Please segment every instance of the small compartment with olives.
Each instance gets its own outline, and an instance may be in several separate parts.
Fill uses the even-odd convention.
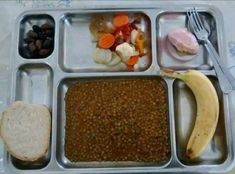
[[[51,16],[44,14],[40,15],[29,15],[23,18],[23,19],[20,24],[19,49],[19,53],[23,58],[32,59],[45,58],[47,57],[53,52],[54,48],[54,42],[55,24],[53,19]]]

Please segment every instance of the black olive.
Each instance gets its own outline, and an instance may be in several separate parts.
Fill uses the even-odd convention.
[[[45,40],[47,36],[46,35],[44,32],[39,32],[38,34],[38,38],[42,40]]]
[[[50,29],[46,29],[48,30],[45,30],[45,34],[49,37],[53,37],[54,33],[54,31]]]
[[[32,41],[28,46],[30,52],[33,53],[36,49],[36,47],[34,43]]]
[[[51,25],[52,24],[46,23],[42,25],[41,28],[41,29],[46,30],[55,28]]]
[[[29,30],[27,34],[28,37],[31,38],[37,38],[38,36],[38,34],[32,30]]]
[[[51,38],[47,38],[43,43],[43,48],[52,48],[52,46],[53,42]]]
[[[37,25],[33,25],[32,27],[34,32],[38,33],[42,31],[42,29]]]
[[[39,55],[42,56],[47,56],[49,54],[50,50],[48,49],[42,49],[39,51]]]
[[[42,41],[40,40],[36,40],[35,45],[38,51],[39,50],[42,48]]]
[[[34,38],[29,37],[31,38],[27,37],[25,39],[24,37],[24,42],[28,44],[35,41]]]

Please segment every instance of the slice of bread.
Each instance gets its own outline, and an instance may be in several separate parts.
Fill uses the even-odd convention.
[[[10,154],[16,158],[21,160],[28,161],[34,161],[42,157],[47,153],[49,146],[50,141],[51,123],[51,115],[48,109],[44,105],[34,104],[29,104],[21,101],[17,101],[13,103],[3,112],[0,127],[1,136]]]

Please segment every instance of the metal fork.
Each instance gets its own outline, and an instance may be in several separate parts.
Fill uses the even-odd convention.
[[[209,37],[209,33],[208,32],[205,28],[196,9],[195,8],[187,11],[187,16],[189,20],[189,22],[195,35],[199,41],[203,42],[202,43],[206,48],[211,58],[217,75],[221,89],[224,93],[228,93],[235,89],[235,80],[232,75],[226,67],[221,59],[213,46],[208,38]]]

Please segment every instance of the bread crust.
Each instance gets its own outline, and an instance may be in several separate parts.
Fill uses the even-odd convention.
[[[0,134],[5,145],[9,153],[16,158],[25,161],[35,161],[41,158],[47,154],[49,146],[50,141],[51,127],[51,116],[50,112],[47,108],[46,106],[38,104],[30,104],[20,101],[15,101],[17,102],[13,102],[2,114],[2,117],[0,123]],[[30,126],[30,129],[36,128],[33,130],[28,130],[27,135],[29,136],[29,140],[34,136],[32,132],[34,131],[38,131],[42,130],[39,128],[45,129],[43,133],[44,137],[39,137],[39,142],[32,142],[35,143],[41,143],[40,145],[41,149],[28,149],[26,150],[33,151],[39,151],[42,153],[37,153],[33,155],[32,152],[30,155],[24,154],[21,150],[17,151],[15,147],[16,145],[12,143],[12,139],[20,139],[18,138],[22,135],[16,135],[18,136],[12,138],[12,132],[14,133],[16,132],[20,122],[20,126],[31,125],[30,121],[34,123],[34,125],[35,126]],[[21,117],[28,118],[28,123],[26,124],[25,120],[20,120],[24,118]],[[27,142],[23,142],[22,146],[26,147]],[[23,117],[22,113],[26,114]],[[36,122],[40,123],[42,124],[37,124]],[[39,126],[39,125],[44,125],[40,127]],[[18,114],[17,116],[13,114]],[[11,120],[14,118],[16,120]],[[34,116],[34,117],[31,116],[34,114]],[[35,147],[39,147],[37,146],[32,146]],[[16,130],[12,130],[15,128]],[[31,119],[34,118],[35,120]],[[36,114],[37,117],[35,117]],[[17,126],[15,125],[18,124]],[[41,135],[39,132],[38,133]]]

